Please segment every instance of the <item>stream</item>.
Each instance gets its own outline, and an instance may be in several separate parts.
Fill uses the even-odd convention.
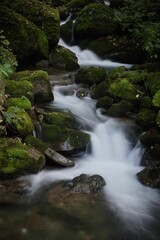
[[[159,218],[159,210],[160,208],[158,191],[144,186],[137,180],[136,174],[143,169],[140,165],[140,159],[143,152],[143,148],[137,140],[136,127],[131,121],[122,119],[113,119],[103,115],[95,108],[96,101],[87,96],[80,100],[76,95],[76,91],[80,88],[75,83],[70,85],[54,86],[53,90],[55,99],[53,102],[45,105],[50,111],[59,110],[61,111],[66,110],[70,111],[78,121],[82,131],[89,133],[91,137],[91,142],[86,151],[78,155],[72,156],[75,163],[75,167],[71,168],[46,169],[36,174],[24,177],[22,178],[28,180],[31,185],[31,192],[25,198],[20,205],[15,206],[2,204],[0,207],[1,212],[0,219],[0,240],[7,240],[11,238],[13,240],[68,240],[72,239],[77,240],[144,240],[156,240],[160,239]],[[45,190],[49,185],[59,181],[72,179],[82,173],[91,175],[98,174],[102,176],[106,181],[106,185],[103,189],[103,198],[96,201],[91,199],[86,201],[76,201],[71,199],[69,203],[62,199],[51,203],[47,201]],[[76,51],[81,66],[98,65],[103,66],[108,69],[122,65],[108,60],[101,60],[93,53],[87,50],[81,51],[77,46],[73,46],[69,49]],[[65,44],[61,39],[60,44],[65,46]],[[128,68],[132,65],[124,64]]]

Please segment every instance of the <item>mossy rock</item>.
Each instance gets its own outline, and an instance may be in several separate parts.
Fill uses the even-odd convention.
[[[41,129],[41,134],[42,140],[46,143],[60,144],[66,141],[67,137],[67,132],[65,128],[63,129],[60,127],[54,124],[47,124],[43,123]]]
[[[94,99],[98,99],[103,97],[106,96],[108,87],[108,83],[106,81],[102,81],[104,82],[99,83],[93,90],[91,97]]]
[[[153,97],[152,103],[154,107],[160,108],[160,90],[158,90]]]
[[[31,103],[28,98],[27,98],[24,96],[20,97],[22,98],[11,98],[7,99],[6,103],[5,104],[6,109],[7,109],[12,106],[16,106],[22,108],[27,111],[31,109]]]
[[[22,82],[27,81],[31,82],[33,85],[33,90],[34,98],[35,102],[48,102],[53,100],[54,99],[53,94],[51,87],[51,85],[48,78],[48,73],[45,71],[41,70],[33,71],[29,70],[25,70],[25,71],[18,72],[13,75],[12,78],[13,79],[18,80]]]
[[[79,84],[80,83],[84,83],[90,86],[97,84],[103,81],[104,79],[105,81],[106,73],[106,72],[104,68],[102,67],[85,67],[81,68],[75,76],[75,83]]]
[[[1,65],[5,65],[5,64],[9,65],[12,70],[14,71],[16,69],[17,65],[17,61],[16,57],[11,50],[12,49],[7,48],[3,46],[0,46],[0,63]]]
[[[79,68],[78,59],[75,54],[70,50],[62,46],[57,46],[51,53],[49,57],[51,66],[55,67],[67,70],[75,70]]]
[[[147,108],[151,109],[152,107],[152,99],[150,97],[146,96],[141,96],[140,99],[140,108]]]
[[[129,112],[133,110],[132,104],[130,102],[123,100],[118,103],[114,104],[108,109],[107,114],[108,115],[112,117],[126,117],[128,112]]]
[[[156,117],[156,123],[159,128],[160,128],[160,111],[158,111],[158,113]]]
[[[44,32],[47,37],[49,44],[51,48],[55,47],[58,43],[60,35],[60,23],[59,14],[57,10],[45,4],[40,2],[37,0],[30,0],[28,3],[28,0],[24,0],[22,1],[18,0],[14,0],[10,5],[10,8],[12,8],[17,12],[21,14],[27,19],[32,22],[40,29]]]
[[[147,167],[137,174],[139,181],[143,184],[150,187],[155,188],[160,188],[160,164],[155,165],[157,166],[151,166]]]
[[[140,70],[138,71],[126,71],[123,75],[123,77],[128,79],[130,82],[135,83],[144,83],[148,75],[148,72],[145,70]]]
[[[158,143],[159,145],[160,143],[160,132],[159,132],[155,130],[148,130],[148,131],[141,135],[139,139],[141,143],[142,143],[144,147],[149,148],[153,147],[154,145]]]
[[[0,138],[0,178],[6,179],[11,178],[16,178],[25,174],[37,173],[39,171],[44,167],[45,163],[45,159],[44,155],[35,149],[27,146],[17,140],[8,138]]]
[[[33,147],[43,153],[44,153],[47,148],[47,145],[37,138],[31,135],[28,135],[24,140],[24,141],[28,146]]]
[[[6,84],[5,88],[6,94],[8,94],[12,97],[20,97],[24,96],[28,98],[32,103],[33,99],[33,86],[31,82],[25,80],[23,81],[7,80],[6,79]]]
[[[60,29],[61,37],[66,43],[70,45],[71,43],[72,38],[72,34],[73,20],[69,20],[68,22],[62,25],[61,25]]]
[[[144,130],[148,130],[151,127],[155,125],[156,121],[156,115],[157,117],[156,111],[148,109],[142,109],[138,114],[136,119],[136,123],[141,126]]]
[[[147,78],[146,81],[146,86],[149,91],[150,92],[152,96],[160,89],[160,72],[157,72],[153,73],[149,73]]]
[[[90,135],[86,133],[82,132],[78,130],[68,129],[67,134],[68,132],[68,136],[67,141],[73,149],[85,149],[90,140]]]
[[[104,97],[100,98],[99,98],[96,104],[96,107],[99,108],[107,108],[111,107],[111,106],[113,103],[113,99],[107,96]]]
[[[71,0],[68,5],[69,9],[71,9],[72,13],[73,11],[75,15],[76,12],[76,14],[82,9],[88,5],[94,2],[92,1],[94,0]]]
[[[25,18],[20,14],[19,14],[8,8],[4,7],[3,6],[0,10],[1,19],[0,20],[0,27],[4,32],[4,34],[9,41],[10,42],[10,46],[19,61],[19,63],[25,63],[29,60],[45,58],[48,56],[48,41],[46,36],[44,32],[40,30],[37,26]]]
[[[141,93],[137,87],[131,83],[128,79],[124,78],[117,78],[114,82],[109,85],[108,89],[108,93],[112,96],[116,98],[118,97],[119,98],[123,100],[126,100],[132,103],[136,104],[140,101],[139,100]]]
[[[5,122],[7,125],[9,130],[14,133],[20,136],[24,137],[30,133],[32,133],[33,129],[33,125],[32,121],[30,117],[24,109],[17,107],[11,106],[4,114],[5,118]]]
[[[48,124],[54,124],[58,126],[63,129],[63,128],[67,127],[68,128],[76,128],[78,125],[77,120],[76,122],[75,118],[68,114],[61,112],[45,112],[43,115],[43,122],[47,123]]]
[[[107,76],[107,78],[114,80],[118,78],[121,78],[125,72],[125,70],[126,70],[124,66],[119,66],[121,67],[114,68],[108,71]]]
[[[113,9],[110,8],[103,4],[93,3],[83,8],[78,15],[75,24],[75,32],[74,30],[76,40],[85,39],[95,39],[100,37],[104,37],[109,35],[114,34],[117,32],[118,26],[117,21],[115,17],[115,13]]]

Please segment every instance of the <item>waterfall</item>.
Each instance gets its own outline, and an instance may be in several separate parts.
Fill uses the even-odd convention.
[[[138,143],[133,147],[132,142],[127,138],[126,131],[130,131],[132,128],[132,123],[124,123],[114,119],[106,117],[96,110],[95,101],[86,96],[84,99],[77,98],[75,93],[71,95],[74,91],[72,89],[76,89],[76,85],[71,85],[67,86],[55,86],[54,91],[55,101],[49,104],[50,108],[66,109],[72,112],[80,122],[84,131],[86,130],[91,136],[91,153],[85,153],[76,163],[75,168],[56,170],[44,170],[37,174],[30,177],[33,192],[42,185],[51,182],[64,179],[71,179],[83,173],[88,174],[100,174],[105,180],[107,184],[104,189],[105,196],[111,207],[120,218],[127,222],[127,224],[131,224],[132,230],[134,227],[145,228],[145,224],[154,220],[152,213],[154,205],[158,206],[159,202],[159,194],[154,190],[144,186],[138,182],[136,175],[143,168],[139,165],[142,149]],[[66,91],[71,93],[66,97]]]

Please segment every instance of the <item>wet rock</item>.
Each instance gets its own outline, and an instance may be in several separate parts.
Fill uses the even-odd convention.
[[[132,111],[133,108],[131,103],[127,101],[123,100],[118,103],[114,104],[108,109],[107,114],[108,115],[112,117],[123,117],[127,116],[127,113],[131,111]]]
[[[103,81],[97,85],[93,90],[91,97],[94,99],[98,99],[103,97],[107,95],[108,83],[105,81]]]
[[[78,84],[83,83],[88,85],[91,86],[95,84],[97,84],[103,81],[104,79],[105,81],[106,72],[104,68],[102,67],[85,67],[81,68],[75,76],[75,82]]]
[[[106,185],[105,180],[99,175],[94,175],[90,176],[85,174],[81,174],[80,176],[76,177],[71,181],[66,184],[68,185],[66,185],[71,193],[76,194],[87,193],[96,192],[101,189],[102,189],[102,187]]]
[[[145,185],[153,188],[160,188],[160,163],[159,163],[155,166],[151,166],[147,167],[137,174],[137,176],[140,182]]]
[[[89,90],[85,89],[80,89],[76,92],[76,96],[81,99],[83,99],[85,97],[89,96],[90,92]]]
[[[160,88],[160,80],[159,82],[160,76],[160,72],[156,72],[152,73],[149,73],[146,80],[146,86],[148,90],[151,94],[153,96]]]
[[[22,108],[27,111],[31,110],[31,103],[28,98],[27,98],[24,96],[23,96],[19,98],[11,98],[7,99],[6,103],[5,104],[6,109],[7,109],[12,106],[16,106]]]
[[[153,146],[151,146],[151,148],[146,150],[143,154],[141,159],[141,163],[143,166],[147,166],[156,165],[159,161],[160,163],[160,144],[156,144]]]
[[[140,125],[144,130],[148,130],[151,127],[155,125],[156,121],[156,111],[148,109],[141,109],[136,118],[136,124]]]
[[[107,96],[104,97],[100,98],[99,98],[96,104],[96,107],[99,108],[106,108],[107,109],[112,106],[113,102],[113,99]]]
[[[12,204],[16,204],[21,203],[22,200],[24,195],[28,192],[29,192],[30,186],[29,182],[22,180],[5,180],[1,181],[0,182],[0,201],[1,203]]]
[[[139,139],[141,143],[142,143],[144,147],[148,148],[152,147],[156,144],[160,144],[160,135],[159,131],[153,130],[148,130],[148,131],[141,135]]]

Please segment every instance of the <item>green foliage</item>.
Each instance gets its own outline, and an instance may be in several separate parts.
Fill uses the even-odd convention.
[[[160,90],[158,90],[155,94],[153,98],[152,102],[154,106],[160,108]]]
[[[160,0],[155,1],[149,0],[141,0],[137,1],[133,0],[124,0],[123,2],[123,6],[116,11],[116,16],[121,26],[121,29],[126,32],[129,32],[132,36],[139,44],[140,48],[146,52],[149,58],[153,59],[157,59],[159,57],[160,51],[160,19],[158,9],[160,9]]]

